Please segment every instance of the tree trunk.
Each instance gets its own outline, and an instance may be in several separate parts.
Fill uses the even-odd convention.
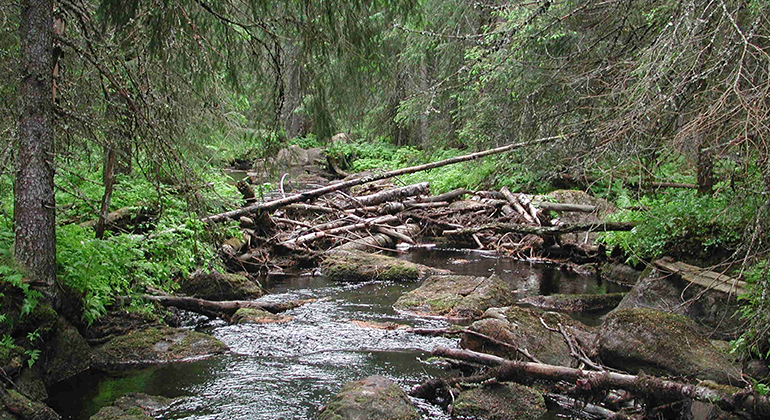
[[[514,233],[531,234],[542,236],[548,236],[579,232],[597,232],[620,231],[630,231],[636,226],[636,222],[605,222],[607,223],[589,224],[579,224],[563,226],[552,226],[548,227],[519,224],[501,223],[492,223],[480,226],[444,231],[443,235],[468,235],[477,233],[484,230],[491,230],[500,233],[506,233],[510,232]]]
[[[44,295],[55,303],[55,208],[53,158],[52,83],[53,65],[53,0],[34,1],[24,0],[22,8],[20,29],[21,55],[21,82],[19,90],[20,110],[18,131],[17,168],[14,191],[15,257],[29,278],[42,286]]]

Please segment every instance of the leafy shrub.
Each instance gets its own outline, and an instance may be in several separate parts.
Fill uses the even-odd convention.
[[[751,217],[755,208],[752,204],[745,202],[739,206],[732,206],[732,200],[726,195],[705,196],[690,190],[662,194],[653,198],[644,196],[640,203],[648,209],[641,211],[623,210],[610,217],[610,221],[635,221],[639,223],[631,232],[610,232],[602,235],[601,240],[610,247],[618,246],[629,255],[628,262],[635,263],[664,255],[707,258],[733,249],[741,238],[743,228]]]
[[[745,279],[749,287],[749,291],[738,298],[744,302],[738,313],[741,318],[748,321],[748,326],[740,337],[731,343],[733,347],[733,352],[756,355],[762,358],[770,359],[770,297],[767,292],[770,288],[770,262],[766,260],[759,262],[745,272]]]

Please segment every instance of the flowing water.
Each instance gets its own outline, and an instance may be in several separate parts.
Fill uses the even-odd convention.
[[[449,325],[443,320],[412,317],[394,312],[392,305],[400,295],[419,286],[419,282],[394,282],[336,283],[321,276],[295,275],[267,279],[268,299],[282,301],[311,298],[320,300],[286,312],[295,319],[285,324],[231,325],[216,320],[200,326],[230,346],[232,353],[200,361],[171,364],[115,376],[92,372],[86,372],[54,386],[49,392],[49,404],[67,419],[86,419],[124,393],[137,392],[180,398],[162,415],[161,419],[313,419],[323,405],[347,382],[375,374],[391,378],[407,390],[429,378],[447,374],[441,367],[430,362],[430,351],[436,346],[457,346],[457,339],[418,336],[404,331],[361,327],[361,322],[402,324],[423,328],[441,328]],[[519,295],[563,293],[604,293],[615,289],[595,278],[564,274],[548,266],[536,265],[455,250],[435,250],[413,250],[400,257],[436,267],[450,268],[459,274],[488,275],[494,272],[510,282]],[[425,419],[448,419],[437,407],[414,400]]]

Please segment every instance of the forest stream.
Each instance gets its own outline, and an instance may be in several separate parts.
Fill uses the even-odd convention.
[[[318,298],[316,302],[293,309],[286,314],[295,317],[289,323],[228,325],[220,320],[209,321],[204,317],[191,316],[188,322],[192,328],[208,331],[231,347],[231,353],[204,360],[169,364],[119,375],[110,375],[89,371],[57,384],[51,391],[48,403],[66,419],[86,419],[124,393],[137,392],[180,398],[166,411],[161,414],[160,419],[314,419],[320,408],[347,382],[375,374],[388,377],[407,390],[433,377],[447,375],[442,365],[430,361],[430,351],[437,346],[457,347],[457,339],[418,336],[398,329],[370,328],[362,325],[390,323],[422,328],[442,328],[450,325],[445,320],[417,317],[398,313],[391,307],[400,295],[419,286],[419,282],[393,282],[371,281],[359,283],[332,282],[322,275],[303,274],[268,277],[266,286],[271,293],[263,299],[286,301],[294,299]],[[547,295],[557,293],[605,293],[625,290],[613,283],[601,282],[598,278],[566,273],[547,265],[539,265],[477,253],[448,248],[444,249],[412,249],[400,258],[440,268],[449,268],[459,274],[486,276],[495,273],[510,283],[520,296]],[[424,419],[449,419],[440,408],[413,398]],[[557,411],[551,410],[543,418],[555,418]],[[598,321],[595,316],[581,321],[589,323]]]

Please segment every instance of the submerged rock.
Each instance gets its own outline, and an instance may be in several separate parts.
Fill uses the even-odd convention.
[[[323,408],[318,417],[319,420],[346,420],[367,419],[390,420],[416,420],[420,418],[416,410],[411,404],[408,397],[404,391],[392,381],[381,376],[371,376],[359,381],[350,382],[343,386],[342,390]]]
[[[634,373],[641,371],[658,376],[673,375],[714,381],[727,384],[740,382],[740,372],[724,355],[707,340],[699,336],[690,320],[685,316],[648,309],[622,309],[610,313],[603,322],[597,337],[597,349],[602,360],[606,365]]]
[[[610,293],[606,294],[560,294],[545,296],[531,296],[523,299],[519,302],[529,304],[541,309],[584,313],[601,312],[616,307],[624,297],[625,293]]]
[[[239,308],[232,318],[232,322],[238,324],[260,324],[279,323],[283,323],[291,321],[294,318],[290,316],[273,314],[264,310],[249,308]]]
[[[475,319],[481,316],[485,310],[491,307],[498,307],[513,304],[515,300],[510,285],[495,275],[488,277],[463,276],[459,275],[434,275],[427,278],[420,287],[401,296],[393,306],[397,309],[423,315],[443,316],[453,318]]]
[[[323,273],[332,280],[345,281],[387,280],[415,280],[429,274],[451,273],[447,270],[438,269],[380,254],[374,254],[358,250],[330,253],[322,263]]]
[[[207,300],[221,301],[228,300],[238,300],[262,297],[266,293],[258,282],[240,274],[226,273],[221,273],[216,271],[206,272],[202,270],[197,270],[186,279],[180,282],[180,292],[189,296]]]
[[[504,346],[493,343],[486,339],[465,333],[459,346],[466,349],[492,354],[513,360],[523,360],[523,356],[517,351],[516,347],[525,349],[544,363],[565,366],[570,366],[573,361],[569,348],[561,333],[547,330],[542,322],[552,328],[557,328],[558,324],[562,324],[569,333],[574,335],[585,348],[593,342],[595,337],[585,326],[573,320],[569,316],[553,312],[546,312],[536,309],[512,306],[503,308],[493,308],[487,311],[481,320],[475,322],[467,328],[474,331],[511,345],[512,347]]]
[[[546,411],[545,401],[541,393],[529,387],[513,383],[505,383],[492,386],[468,390],[461,392],[455,401],[453,412],[456,417],[491,420],[507,420],[511,419],[522,420],[534,420],[540,418]]]
[[[743,322],[740,317],[734,316],[739,307],[736,295],[731,296],[716,290],[707,290],[701,286],[682,279],[679,275],[667,273],[653,268],[649,270],[645,274],[627,294],[616,309],[647,308],[684,315],[693,321],[702,335],[708,334],[713,338],[728,340],[735,339],[743,330]]]
[[[97,369],[110,371],[131,368],[204,357],[222,353],[228,350],[227,346],[216,338],[200,333],[188,330],[165,327],[161,327],[132,332],[126,335],[114,338],[105,344],[95,349],[92,355],[91,366]]]
[[[120,397],[110,406],[104,407],[89,419],[92,420],[152,420],[156,414],[165,409],[170,405],[173,400],[162,396],[152,396],[141,393],[129,393]]]

